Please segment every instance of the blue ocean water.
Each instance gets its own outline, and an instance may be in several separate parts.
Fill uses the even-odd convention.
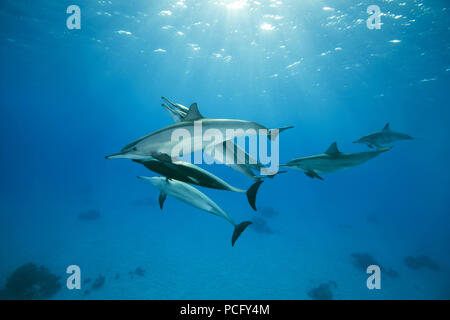
[[[14,270],[28,261],[45,266],[60,277],[63,285],[54,299],[311,299],[310,290],[334,280],[333,299],[450,299],[449,172],[449,18],[449,2],[433,0],[339,1],[216,0],[142,1],[24,1],[2,0],[0,4],[0,233],[0,289]],[[395,143],[393,149],[360,166],[324,176],[324,182],[294,170],[263,182],[257,197],[258,213],[251,210],[243,194],[200,188],[238,222],[259,218],[267,224],[266,228],[248,228],[231,248],[231,226],[225,221],[169,197],[162,212],[158,206],[158,190],[136,179],[136,175],[156,175],[130,160],[105,160],[103,156],[119,151],[125,144],[174,122],[161,106],[161,95],[187,106],[196,101],[203,116],[255,121],[271,128],[294,125],[280,136],[280,161],[322,153],[335,141],[342,152],[370,151],[365,145],[352,144],[358,137],[381,129],[389,122],[392,129],[412,135],[416,139]],[[368,254],[382,266],[381,290],[367,290],[365,270],[355,267],[354,254]],[[247,189],[253,181],[223,165],[202,166],[237,187]],[[69,290],[65,287],[66,267],[75,264],[82,268],[83,290]],[[74,4],[81,8],[81,30],[66,29],[67,6]],[[367,6],[378,5],[381,10],[381,29],[367,29]],[[404,262],[406,257],[428,256],[439,268],[414,268]],[[101,218],[92,221],[78,220],[79,213],[97,209]],[[99,275],[105,276],[105,284],[96,291],[86,279],[95,280]],[[129,273],[139,267],[146,270],[144,277]],[[395,270],[395,276],[384,274],[385,270]]]

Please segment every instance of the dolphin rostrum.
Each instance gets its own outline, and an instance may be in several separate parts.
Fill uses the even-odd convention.
[[[264,166],[260,162],[253,158],[244,150],[237,145],[233,143],[224,143],[222,144],[217,144],[215,149],[214,156],[222,153],[224,147],[226,151],[236,155],[237,159],[244,159],[238,163],[225,163],[226,165],[235,170],[255,180],[259,180],[261,178],[272,178],[277,174],[271,175],[264,175],[260,176],[255,174],[252,170],[260,171]],[[163,96],[161,97],[167,104],[162,103],[162,105],[170,115],[175,122],[179,122],[184,120],[189,112],[189,108],[181,104],[175,103]],[[285,173],[283,172],[277,172],[280,173]]]
[[[381,131],[376,132],[366,135],[355,141],[352,143],[360,143],[365,144],[372,149],[375,145],[376,148],[381,148],[383,144],[386,144],[401,140],[411,140],[414,138],[409,135],[397,132],[391,130],[388,122]]]
[[[212,200],[204,194],[192,186],[184,182],[169,179],[165,177],[149,177],[139,176],[137,177],[151,184],[155,187],[160,190],[159,202],[161,207],[162,207],[167,196],[168,195],[172,196],[192,206],[210,213],[225,219],[234,226],[234,231],[232,237],[232,247],[241,234],[251,223],[250,221],[245,221],[241,223],[237,224]]]
[[[317,178],[323,180],[323,179],[319,174],[339,171],[360,165],[384,152],[389,150],[393,147],[387,147],[381,148],[375,151],[354,153],[343,153],[338,150],[336,142],[333,142],[324,154],[315,155],[306,157],[293,159],[286,164],[279,166],[282,167],[287,167],[296,170],[304,171],[306,175],[312,178]]]
[[[107,159],[118,158],[141,159],[152,157],[158,159],[162,157],[166,159],[171,157],[172,151],[174,147],[182,145],[188,147],[190,153],[206,149],[206,145],[202,143],[194,143],[198,136],[196,129],[196,125],[201,125],[202,130],[206,131],[210,129],[221,134],[223,138],[214,140],[214,145],[227,141],[227,130],[234,130],[235,134],[234,137],[245,136],[247,130],[254,130],[256,133],[260,129],[268,130],[268,135],[269,139],[275,133],[273,129],[269,129],[258,123],[242,120],[220,119],[207,119],[203,118],[198,110],[196,102],[190,106],[187,116],[182,121],[158,130],[126,145],[120,152],[104,157]],[[172,135],[178,128],[189,135],[181,142],[176,139],[172,139]],[[277,129],[278,133],[293,127],[291,126]],[[178,155],[183,155],[183,148]]]
[[[193,184],[204,187],[224,190],[242,193],[246,193],[249,204],[255,211],[257,210],[255,205],[257,190],[258,192],[259,187],[263,181],[257,181],[247,190],[243,190],[232,186],[215,175],[191,163],[180,161],[173,162],[156,160],[152,158],[146,159],[134,159],[134,161],[143,165],[148,169],[164,176],[168,178]]]

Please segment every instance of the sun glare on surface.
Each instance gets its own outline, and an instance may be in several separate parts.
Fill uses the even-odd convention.
[[[232,0],[228,2],[227,1],[226,7],[229,9],[241,9],[248,5],[248,1],[246,0]]]
[[[272,25],[268,23],[263,23],[260,27],[262,30],[271,31],[275,29],[275,26]]]

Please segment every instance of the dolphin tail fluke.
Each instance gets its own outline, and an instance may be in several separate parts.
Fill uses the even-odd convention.
[[[288,129],[294,128],[294,126],[288,126],[279,128],[278,129],[280,133]]]
[[[250,186],[246,193],[248,201],[251,207],[256,211],[257,211],[255,203],[256,202],[256,198],[257,192],[260,186],[263,182],[263,180],[259,180]]]
[[[165,201],[167,197],[167,194],[161,191],[158,199],[161,211],[163,208],[163,206]]]
[[[252,224],[253,223],[249,221],[245,221],[241,223],[236,225],[235,224],[234,231],[232,237],[232,245],[233,247],[236,241],[242,233],[248,226]]]
[[[273,129],[269,129],[269,131],[268,138],[272,140],[272,138],[276,138],[278,135],[280,133],[288,129],[295,128],[292,126],[286,126],[288,127],[284,127]],[[273,132],[276,130],[277,130],[277,132]]]

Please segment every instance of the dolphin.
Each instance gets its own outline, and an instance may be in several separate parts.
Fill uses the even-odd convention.
[[[244,163],[240,163],[226,164],[226,165],[235,170],[255,180],[258,180],[262,178],[272,178],[277,174],[269,175],[265,175],[259,176],[254,174],[253,170],[260,171],[264,166],[260,162],[256,160],[252,157],[245,151],[237,145],[233,143],[224,143],[222,144],[217,144],[215,150],[214,155],[222,154],[223,148],[225,147],[226,152],[232,152],[236,155],[237,159],[245,159]],[[173,102],[163,96],[161,97],[167,104],[162,103],[162,105],[170,115],[175,122],[179,122],[184,120],[187,115],[190,108],[180,104]],[[279,173],[285,173],[283,172],[276,172]]]
[[[228,129],[237,130],[235,136],[245,136],[245,131],[252,129],[258,132],[259,129],[263,129],[268,130],[268,139],[275,133],[273,129],[269,129],[258,123],[244,120],[218,119],[206,119],[202,117],[195,102],[190,108],[187,115],[182,121],[158,130],[134,141],[128,144],[119,152],[105,157],[107,159],[119,158],[140,159],[144,159],[150,157],[161,160],[161,158],[166,159],[171,158],[170,156],[174,147],[182,145],[187,145],[190,153],[202,150],[208,145],[202,144],[192,142],[197,138],[194,129],[194,123],[200,122],[203,132],[209,129],[213,129],[222,133],[222,140],[214,141],[215,144],[223,143],[226,139],[226,133]],[[190,136],[180,141],[172,138],[172,134],[178,129],[182,129],[188,132]],[[292,126],[277,129],[279,133],[292,127]]]
[[[360,165],[386,151],[390,150],[393,146],[381,148],[375,151],[354,153],[343,153],[338,150],[337,143],[333,142],[324,154],[315,155],[306,157],[293,159],[286,164],[280,165],[280,166],[302,171],[308,176],[312,178],[317,178],[323,181],[323,179],[319,174],[339,171]]]
[[[173,118],[174,122],[179,122],[183,120],[187,115],[189,108],[185,106],[180,104],[174,103],[165,97],[164,96],[160,97],[168,104],[162,104],[162,108],[163,106],[168,112],[171,116]]]
[[[215,158],[215,159],[219,164],[222,160],[222,163],[254,180],[259,180],[263,178],[274,178],[276,175],[287,172],[281,170],[275,173],[271,173],[264,175],[256,175],[253,170],[260,172],[265,166],[255,159],[245,151],[233,142],[229,141],[225,141],[221,144],[216,144],[214,147],[214,152],[213,157],[220,154],[229,155],[231,154],[235,156],[237,160],[236,163],[231,163],[223,162],[223,159]]]
[[[248,190],[243,190],[232,186],[215,175],[205,170],[200,167],[190,163],[181,161],[172,162],[166,161],[162,161],[151,158],[147,159],[134,159],[134,161],[143,165],[148,169],[164,176],[168,178],[193,184],[204,187],[224,190],[242,193],[246,194],[249,204],[255,211],[257,210],[255,205],[257,190],[258,192],[259,187],[263,181],[259,180],[252,184]]]
[[[161,207],[162,207],[167,196],[168,195],[172,196],[192,206],[210,213],[225,219],[234,226],[234,231],[232,235],[232,247],[241,234],[252,222],[247,221],[237,224],[212,200],[207,196],[192,186],[184,182],[176,180],[169,179],[165,177],[149,177],[139,176],[137,177],[151,184],[155,187],[160,190],[159,202]]]
[[[378,149],[382,147],[383,144],[386,144],[401,140],[411,140],[414,138],[409,135],[397,132],[391,130],[388,122],[384,128],[380,131],[368,134],[353,142],[354,143],[360,143],[365,144],[372,149],[374,146]]]

